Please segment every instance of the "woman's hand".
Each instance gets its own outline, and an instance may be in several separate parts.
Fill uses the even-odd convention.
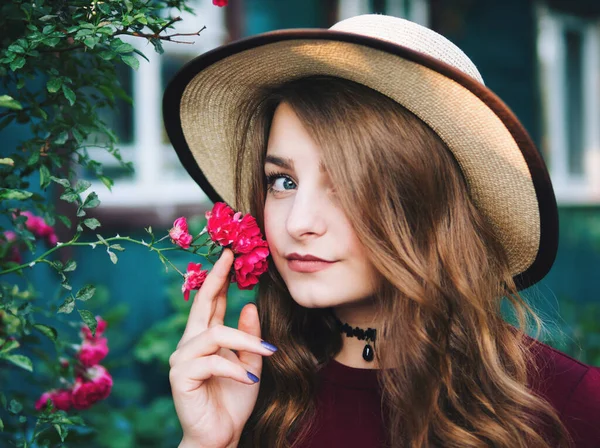
[[[274,352],[261,342],[258,314],[255,304],[248,304],[242,309],[237,329],[223,326],[229,283],[229,271],[233,261],[233,252],[226,248],[194,298],[184,333],[175,351],[170,358],[170,380],[175,407],[184,435],[181,446],[220,448],[237,446],[244,426],[256,403],[260,382],[256,383],[262,372],[262,356],[269,356]]]

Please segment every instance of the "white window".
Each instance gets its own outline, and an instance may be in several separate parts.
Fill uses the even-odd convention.
[[[538,25],[537,45],[542,105],[542,118],[543,130],[542,149],[548,164],[558,202],[562,204],[600,204],[600,20],[596,18],[584,18],[556,12],[539,5],[537,9]]]
[[[223,43],[227,35],[225,24],[224,8],[215,7],[210,1],[199,0],[191,4],[196,15],[175,11],[173,15],[183,17],[168,34],[179,33],[194,33],[206,26],[199,36],[182,36],[174,39],[194,43],[190,44],[162,41],[165,52],[161,55],[155,52],[153,46],[144,39],[126,36],[122,39],[133,45],[148,57],[149,62],[140,58],[140,68],[136,71],[126,69],[120,74],[133,99],[134,107],[120,107],[113,115],[103,117],[116,132],[121,141],[118,146],[124,160],[133,162],[135,173],[127,175],[119,167],[119,163],[103,149],[91,148],[89,152],[91,158],[102,163],[107,173],[116,180],[111,193],[101,182],[95,181],[92,187],[98,194],[104,207],[132,208],[154,206],[169,208],[176,205],[187,204],[199,205],[209,200],[183,168],[169,142],[162,123],[162,95],[168,81],[183,64],[195,57]]]
[[[339,0],[338,13],[339,21],[357,15],[379,12],[398,17],[402,17],[427,27],[430,23],[429,16],[429,0]]]

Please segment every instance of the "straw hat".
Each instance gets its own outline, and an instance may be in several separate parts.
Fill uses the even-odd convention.
[[[558,220],[555,196],[545,164],[528,134],[512,112],[484,83],[476,67],[461,50],[444,37],[429,29],[404,19],[381,15],[361,15],[341,21],[329,29],[294,29],[264,33],[219,47],[196,58],[183,67],[169,83],[163,97],[163,115],[168,135],[183,165],[211,200],[234,204],[232,148],[236,148],[232,129],[248,101],[258,89],[309,75],[331,75],[361,83],[395,100],[428,124],[441,138],[453,153],[464,173],[474,203],[482,210],[500,236],[508,254],[511,270],[520,289],[536,283],[548,272],[555,259],[558,240]]]

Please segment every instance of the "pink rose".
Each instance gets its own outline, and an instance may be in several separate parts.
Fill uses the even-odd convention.
[[[229,246],[236,240],[239,229],[239,223],[241,220],[241,212],[237,213],[226,204],[218,201],[214,206],[212,210],[206,212],[205,216],[207,219],[207,230],[212,241],[223,247]]]
[[[99,365],[87,369],[84,375],[77,378],[72,391],[72,403],[74,408],[79,410],[88,408],[95,403],[108,397],[110,394],[113,384],[113,379],[106,369]]]
[[[7,255],[6,261],[11,261],[19,264],[22,263],[22,258],[18,246],[15,242],[17,239],[16,233],[12,231],[4,231],[4,238],[9,245],[12,245]]]
[[[227,6],[228,4],[228,0],[213,0],[213,5],[221,7]]]
[[[258,283],[259,276],[267,271],[268,265],[267,258],[269,254],[269,250],[264,247],[255,247],[250,253],[241,255],[235,258],[233,263],[235,273],[232,279],[232,282],[237,282],[239,289],[252,289],[253,286]]]
[[[55,246],[58,240],[53,227],[49,226],[42,217],[37,216],[28,211],[24,211],[20,214],[27,217],[27,221],[25,223],[26,228],[37,237],[46,239],[49,245]]]
[[[201,270],[202,266],[200,263],[196,263],[190,262],[188,265],[187,271],[184,275],[184,282],[182,287],[182,291],[184,295],[184,299],[187,301],[189,300],[190,290],[199,290],[206,278],[208,271],[206,270]]]
[[[169,235],[174,243],[185,249],[189,248],[193,239],[192,235],[188,233],[188,225],[185,217],[181,217],[176,219],[172,227],[169,231]]]
[[[84,340],[78,353],[77,356],[79,360],[84,367],[91,367],[96,365],[105,358],[109,351],[106,338],[97,338],[94,341]]]
[[[67,411],[72,407],[72,394],[70,390],[63,389],[57,390],[56,389],[45,393],[39,398],[35,404],[35,408],[39,411],[45,409],[48,399],[50,399],[56,409],[56,410],[60,410]]]
[[[93,337],[92,332],[85,323],[82,327],[82,336],[85,340],[90,341],[95,341],[101,338],[107,326],[107,322],[99,316],[95,316],[97,323],[96,333],[96,337]]]

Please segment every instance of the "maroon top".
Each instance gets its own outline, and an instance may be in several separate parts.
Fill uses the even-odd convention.
[[[318,397],[319,416],[309,439],[296,448],[322,448],[345,447],[378,448],[382,446],[385,439],[380,408],[380,399],[377,377],[377,370],[348,367],[332,359],[319,373],[322,383]],[[576,448],[600,448],[600,368],[588,366],[549,346],[539,343],[540,351],[535,358],[541,369],[540,380],[531,385],[533,390],[548,400],[555,408],[574,440]]]

